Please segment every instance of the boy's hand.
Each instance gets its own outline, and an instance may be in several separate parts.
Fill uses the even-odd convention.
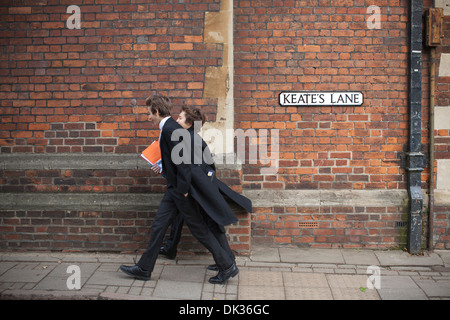
[[[161,169],[156,165],[154,165],[153,164],[152,169],[155,174],[159,174],[161,173]]]

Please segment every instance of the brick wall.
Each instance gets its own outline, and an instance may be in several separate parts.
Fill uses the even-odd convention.
[[[276,6],[266,6],[263,0],[260,7],[249,1],[238,1],[236,11],[235,51],[236,85],[236,125],[242,128],[280,128],[280,170],[278,175],[267,177],[260,176],[257,170],[247,170],[244,174],[244,188],[309,189],[402,189],[407,187],[403,172],[400,168],[400,154],[403,150],[408,138],[407,31],[407,1],[401,1],[389,6],[390,12],[385,11],[382,29],[367,29],[367,4],[356,1],[331,1],[332,5],[320,6],[320,1],[307,1],[300,6],[294,1],[278,1]],[[308,91],[360,91],[364,92],[365,104],[360,107],[283,107],[278,105],[278,93],[289,90]]]
[[[183,102],[200,107],[214,127],[222,97],[214,97],[214,90],[205,91],[205,85],[215,73],[206,69],[222,67],[225,62],[223,38],[217,25],[206,33],[206,12],[222,11],[226,0],[143,1],[103,1],[11,0],[0,3],[0,197],[9,200],[0,204],[1,249],[27,249],[132,251],[145,249],[158,200],[152,196],[164,193],[164,180],[152,174],[138,154],[160,134],[147,121],[144,99],[155,91],[172,97],[177,115]],[[402,161],[408,140],[408,1],[314,0],[234,1],[233,24],[234,106],[234,129],[279,129],[279,171],[275,174],[261,174],[261,165],[223,165],[219,174],[223,181],[252,199],[255,210],[251,216],[238,211],[239,223],[228,229],[232,247],[239,253],[248,254],[251,244],[284,244],[325,247],[402,247],[406,243],[407,183]],[[362,91],[365,101],[361,107],[281,107],[278,102],[279,92],[290,91]],[[449,248],[449,204],[436,206],[434,240],[438,248]],[[429,56],[426,47],[423,52],[423,152],[428,156],[428,81]],[[449,130],[436,130],[436,159],[449,159]],[[69,4],[81,7],[81,29],[69,29],[66,25]],[[381,7],[381,29],[369,29],[366,24],[370,4]],[[448,77],[439,77],[437,87],[437,105],[448,106]],[[186,231],[181,246],[183,252],[204,250]],[[209,88],[228,85],[219,77],[208,84]],[[427,190],[429,169],[422,173],[422,189]],[[149,208],[135,206],[135,199],[141,200]],[[438,55],[449,52],[446,45],[438,49]],[[92,195],[102,197],[95,204]],[[423,6],[430,7],[432,1],[426,0]],[[446,40],[449,20],[446,16]]]
[[[203,43],[204,12],[219,10],[219,0],[163,4],[144,1],[138,4],[120,4],[116,1],[106,1],[102,4],[94,4],[90,1],[73,1],[69,3],[81,7],[81,29],[67,29],[66,22],[71,15],[66,13],[68,5],[55,1],[25,1],[23,7],[12,1],[2,1],[0,12],[2,17],[1,86],[2,98],[1,103],[2,129],[1,152],[37,152],[41,153],[66,152],[98,152],[137,153],[159,135],[147,121],[146,108],[142,108],[146,97],[155,92],[168,95],[178,108],[183,101],[200,106],[210,121],[214,120],[216,105],[215,99],[203,99],[203,86],[206,66],[222,66],[222,44]]]
[[[22,154],[21,163],[29,154],[34,157],[24,166],[10,160],[0,170],[0,191],[4,195],[21,193],[35,202],[35,206],[23,208],[22,204],[5,203],[1,213],[1,249],[97,250],[132,251],[146,248],[156,208],[136,210],[91,208],[77,209],[76,205],[66,210],[55,210],[57,200],[47,204],[39,202],[50,194],[56,199],[63,194],[86,195],[94,193],[119,194],[151,194],[165,192],[165,179],[152,175],[148,165],[140,163],[137,155],[160,134],[147,120],[145,98],[155,92],[169,96],[175,105],[174,115],[179,113],[182,102],[200,107],[210,121],[215,121],[218,98],[204,98],[205,70],[209,67],[217,67],[223,64],[223,43],[204,43],[205,12],[216,12],[220,10],[220,0],[188,1],[106,1],[98,2],[78,0],[68,2],[56,0],[28,1],[11,1],[0,3],[0,76],[0,154],[5,155]],[[242,221],[228,229],[234,250],[245,253],[249,248],[249,227],[248,216],[238,212]],[[69,29],[65,23],[73,13],[66,13],[68,5],[78,5],[81,10],[81,29]],[[226,168],[219,173],[224,181],[240,192],[240,171]],[[180,251],[197,251],[203,249],[186,229]],[[109,155],[130,155],[135,163],[129,168],[103,157]],[[63,163],[64,157],[72,157],[80,154],[80,162],[67,166]],[[99,157],[92,167],[85,165],[86,155]],[[40,156],[56,155],[57,163],[45,163],[47,159]],[[110,204],[121,205],[111,197]]]
[[[236,126],[240,128],[264,128],[280,130],[280,168],[277,175],[261,175],[260,166],[245,166],[243,173],[243,190],[272,190],[274,194],[292,190],[289,196],[301,198],[305,196],[304,190],[316,190],[317,194],[325,190],[363,191],[367,190],[368,203],[371,190],[407,190],[407,182],[401,159],[407,149],[409,125],[408,100],[408,1],[243,1],[235,2],[235,92]],[[300,200],[290,206],[258,206],[252,220],[252,234],[254,243],[271,243],[329,247],[403,247],[406,243],[408,202],[406,194],[393,206],[379,205],[350,204],[344,199],[336,199],[333,205],[317,204],[305,207]],[[283,91],[360,91],[364,93],[365,103],[359,107],[284,107],[278,104],[278,94]],[[423,152],[428,156],[428,67],[428,48],[423,54],[423,130],[422,134]],[[366,23],[369,17],[366,10],[371,4],[381,7],[381,29],[369,29]],[[422,173],[422,188],[427,189],[428,169]],[[426,213],[424,219],[424,244],[426,236]],[[432,3],[426,0],[425,8]]]

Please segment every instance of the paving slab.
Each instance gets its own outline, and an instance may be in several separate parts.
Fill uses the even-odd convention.
[[[314,288],[294,287],[285,287],[286,295],[286,300],[333,300],[333,296],[330,288]]]
[[[98,299],[101,300],[152,300],[167,300],[163,298],[158,298],[150,296],[142,295],[135,295],[119,293],[103,292],[98,295]]]
[[[247,261],[249,262],[245,262],[244,266],[248,267],[252,267],[267,268],[267,269],[274,268],[286,268],[284,269],[296,268],[297,266],[297,264],[293,263],[285,263],[277,262],[279,263],[273,262],[267,262],[251,261]]]
[[[0,264],[0,276],[8,270],[12,268],[16,265],[17,265],[17,262],[7,262],[1,261]]]
[[[381,276],[380,283],[380,288],[383,289],[419,289],[419,288],[416,283],[412,280],[410,276]]]
[[[283,278],[285,287],[296,287],[319,288],[328,288],[329,286],[326,276],[324,274],[316,273],[307,273],[287,272],[283,272]]]
[[[345,300],[410,299],[450,299],[450,252],[441,250],[415,257],[401,251],[382,251],[343,249],[329,249],[286,247],[272,248],[255,248],[255,254],[249,257],[238,257],[240,272],[238,276],[229,280],[225,286],[208,284],[208,279],[217,273],[206,269],[207,265],[212,263],[211,255],[195,256],[181,256],[175,260],[158,259],[150,281],[140,281],[126,275],[118,269],[121,264],[131,265],[133,255],[86,253],[4,253],[0,253],[0,299],[52,299],[170,299],[219,300],[240,299],[248,300],[323,299]],[[67,280],[72,275],[66,272],[69,265],[78,265],[81,270],[81,290],[67,290]],[[372,274],[367,272],[368,266],[378,266],[381,272],[380,279],[381,289],[367,289],[367,281]]]
[[[132,285],[135,279],[131,277],[127,276],[127,275],[120,271],[114,272],[100,271],[96,271],[85,284],[92,285],[96,285],[119,286],[126,286],[128,287]]]
[[[168,265],[170,266],[165,266],[159,278],[161,280],[181,281],[186,282],[202,282],[204,279],[206,270],[208,270],[203,266],[174,266]]]
[[[61,259],[60,258],[61,262],[66,262],[75,264],[79,263],[88,262],[94,263],[98,262],[98,254],[96,253],[91,254],[79,253],[68,253],[70,254],[65,254]]]
[[[244,285],[239,285],[237,298],[240,300],[285,300],[286,298],[285,291],[284,287],[280,286],[271,286],[263,285],[265,286],[255,285],[250,286]]]
[[[199,257],[192,257],[192,259],[189,255],[189,259],[185,258],[184,259],[180,258],[176,260],[165,259],[164,264],[167,265],[210,265],[215,263],[212,257],[201,258]],[[239,259],[236,259],[236,264],[239,265]]]
[[[7,271],[0,276],[0,282],[31,282],[36,283],[42,280],[55,266],[55,264],[51,267],[45,268],[45,265],[35,262],[37,263],[26,263],[18,264]]]
[[[416,282],[421,289],[425,292],[428,297],[439,297],[450,298],[450,281],[446,281],[424,280],[417,280]]]
[[[199,300],[201,297],[203,282],[197,282],[199,283],[191,282],[178,281],[166,280],[159,280],[156,285],[155,289],[153,293],[153,297],[161,298],[174,299],[188,299]]]
[[[225,285],[215,284],[210,284],[208,281],[210,277],[215,275],[218,272],[212,272],[214,271],[207,270],[205,277],[203,286],[201,300],[236,300],[238,292],[238,279],[239,275],[236,277],[229,280]]]
[[[428,253],[426,252],[422,255],[415,256],[403,251],[395,250],[397,251],[374,251],[375,254],[380,262],[382,266],[420,266],[441,265],[445,265],[441,258],[437,253]]]
[[[239,276],[239,286],[266,286],[270,287],[277,286],[283,286],[284,284],[282,274],[282,272],[276,271],[261,271],[257,270],[244,270],[240,271]]]
[[[343,256],[344,260],[346,264],[355,265],[380,265],[380,263],[377,257],[374,252],[375,251],[370,250],[366,250],[346,249],[341,249],[341,252]]]
[[[422,290],[418,288],[412,288],[414,289],[408,288],[409,289],[403,288],[382,288],[377,290],[382,300],[428,300],[428,298]]]
[[[435,250],[435,254],[436,253],[440,256],[444,263],[445,268],[446,267],[450,267],[450,250]]]
[[[61,260],[61,258],[65,254],[38,252],[0,252],[0,261],[5,261],[28,262],[57,262]]]
[[[104,263],[128,264],[132,264],[131,263],[136,256],[135,254],[121,254],[101,253],[97,253],[96,252],[95,257],[97,260],[97,262]]]
[[[345,262],[340,250],[332,249],[317,249],[311,248],[307,249],[301,248],[279,248],[280,258],[281,263],[282,262],[311,263],[337,264],[344,264]]]
[[[332,294],[334,300],[379,300],[381,299],[376,289],[368,289],[362,290],[359,288],[349,288],[331,287]]]
[[[263,247],[259,248],[252,249],[251,255],[250,257],[251,261],[264,262],[280,262],[280,257],[279,248]]]
[[[362,275],[357,275],[335,274],[328,274],[327,273],[326,278],[328,281],[329,286],[332,288],[351,288],[355,289],[366,288],[367,284],[368,276]]]
[[[33,289],[38,290],[69,290],[67,286],[67,282],[69,278],[74,274],[73,272],[67,273],[68,267],[72,265],[71,263],[62,263],[57,265],[49,272],[47,276],[40,281]],[[82,287],[86,282],[98,268],[100,264],[98,263],[80,263],[76,265],[80,268],[80,286]]]

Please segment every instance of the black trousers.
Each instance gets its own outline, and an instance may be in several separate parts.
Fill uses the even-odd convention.
[[[206,213],[199,205],[199,208],[206,223],[208,227],[221,246],[230,257],[235,262],[235,256],[229,245],[224,228],[220,226],[206,214]],[[177,247],[180,241],[184,222],[182,215],[178,215],[173,221],[170,227],[171,229],[170,235],[166,242],[164,247],[166,251],[169,255],[177,255]]]
[[[197,202],[189,195],[185,197],[177,192],[172,187],[168,187],[159,207],[153,223],[151,237],[147,248],[141,257],[137,264],[141,268],[152,272],[162,244],[165,233],[168,227],[177,215],[181,215],[189,228],[193,236],[209,250],[212,254],[215,262],[221,270],[228,269],[234,262],[218,241],[214,236],[208,227],[199,209]]]
[[[174,257],[177,253],[177,248],[180,241],[184,222],[183,218],[181,214],[179,214],[174,220],[170,226],[170,230],[171,229],[169,238],[168,238],[164,247],[168,255],[174,255]]]

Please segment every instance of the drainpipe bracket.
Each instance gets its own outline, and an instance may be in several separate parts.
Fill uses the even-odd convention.
[[[406,157],[405,169],[408,171],[423,171],[424,169],[427,165],[427,163],[425,155],[421,152],[407,152],[405,153]]]

